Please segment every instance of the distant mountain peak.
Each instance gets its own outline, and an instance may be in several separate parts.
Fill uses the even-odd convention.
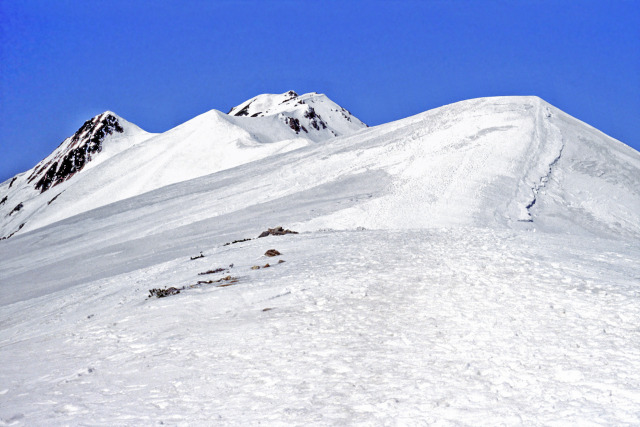
[[[296,134],[316,135],[322,139],[352,133],[367,126],[348,111],[331,100],[326,95],[312,92],[301,95],[291,90],[281,94],[262,94],[248,100],[231,109],[228,114],[237,117],[247,117],[251,118],[260,117],[276,116],[292,129]]]
[[[104,138],[115,133],[124,133],[124,129],[121,123],[121,118],[111,111],[106,111],[86,121],[71,137],[66,139],[50,156],[39,164],[28,178],[29,183],[34,182],[34,188],[42,192],[67,180],[82,169],[98,153],[102,151]]]

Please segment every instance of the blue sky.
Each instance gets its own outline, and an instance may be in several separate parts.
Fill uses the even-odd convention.
[[[213,108],[225,111],[258,93],[280,93],[291,89],[301,93],[313,91],[324,93],[371,126],[388,122],[463,99],[501,95],[536,95],[638,150],[640,138],[640,1],[479,1],[160,1],[20,1],[0,1],[0,182],[35,165],[87,119],[109,109],[149,131],[161,132]]]

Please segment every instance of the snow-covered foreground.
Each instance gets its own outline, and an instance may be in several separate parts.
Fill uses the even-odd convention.
[[[636,242],[507,230],[443,228],[426,230],[309,231],[298,235],[274,236],[225,246],[220,242],[193,247],[192,256],[202,251],[206,257],[193,260],[185,256],[4,306],[0,310],[0,419],[7,425],[181,425],[208,424],[239,425],[274,424],[311,425],[638,425],[640,421],[640,250]],[[219,288],[224,282],[207,283],[163,299],[147,298],[149,288],[180,287],[231,275],[237,283]],[[273,259],[261,255],[273,247],[283,254]],[[206,275],[197,274],[220,266],[229,271]],[[252,270],[251,266],[268,264],[272,267]]]

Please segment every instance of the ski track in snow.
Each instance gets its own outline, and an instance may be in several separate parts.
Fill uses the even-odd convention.
[[[3,307],[0,313],[0,419],[6,425],[191,425],[195,424],[254,425],[261,423],[281,425],[637,425],[640,421],[640,308],[638,291],[640,248],[632,243],[538,233],[459,228],[391,231],[322,231],[260,239],[227,246],[201,247],[206,257],[192,261],[185,257]],[[148,289],[192,284],[204,278],[218,278],[229,274],[239,277],[239,284],[220,288],[208,284],[165,299],[147,299]],[[199,272],[233,263],[229,273],[198,277]],[[283,253],[276,259],[261,256],[270,247]],[[270,262],[272,267],[253,271],[249,267]]]

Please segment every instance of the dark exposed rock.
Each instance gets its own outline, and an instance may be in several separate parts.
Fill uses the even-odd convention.
[[[272,257],[281,255],[281,253],[275,249],[270,249],[266,251],[264,255],[268,257]]]
[[[309,106],[307,110],[305,111],[304,116],[305,118],[312,119],[318,117],[313,107]]]
[[[234,240],[235,241],[225,243],[223,246],[227,246],[233,244],[239,243],[252,240],[251,238],[244,238],[246,239]]]
[[[299,119],[290,117],[285,117],[285,123],[293,130],[298,134],[301,130],[304,130],[306,134],[308,132],[304,127],[300,125],[300,123]]]
[[[310,125],[317,130],[324,129],[328,128],[327,127],[326,123],[324,122],[320,116],[316,113],[314,108],[309,106],[307,110],[305,111],[304,116],[305,118],[309,119]]]
[[[105,137],[116,132],[121,133],[125,131],[114,115],[106,114],[86,121],[68,142],[68,149],[61,153],[59,157],[41,166],[29,177],[28,182],[37,179],[35,186],[41,193],[56,185],[70,178],[92,160],[92,155],[102,151],[102,143]]]
[[[161,298],[173,295],[179,294],[181,290],[177,288],[173,287],[169,287],[171,288],[162,289],[158,289],[154,288],[149,290],[149,298],[156,296],[157,298]]]
[[[202,250],[199,255],[190,257],[191,260],[195,260],[198,259],[203,258],[205,257],[202,252]]]
[[[203,272],[197,274],[199,275],[205,275],[218,273],[226,271],[226,269],[224,268],[218,268],[210,270]]]
[[[215,286],[217,287],[226,287],[234,285],[238,283],[238,278],[236,277],[231,276],[227,276],[223,278],[218,280],[217,282],[224,282],[222,283]]]
[[[21,210],[23,207],[24,206],[23,203],[20,203],[14,207],[12,211],[8,214],[9,216]]]
[[[288,102],[298,97],[298,95],[297,93],[293,91],[290,91],[286,93],[285,96],[288,96],[279,104],[283,104]],[[303,103],[305,102],[299,99],[298,104]]]
[[[7,201],[8,197],[9,196],[5,196],[1,201],[0,199],[0,205],[2,205]]]
[[[13,177],[12,180],[11,180],[8,188],[11,188],[14,183],[17,179],[17,177]]]
[[[63,192],[59,193],[50,200],[49,200],[47,204],[49,205],[55,201],[62,193]]]
[[[270,235],[278,236],[288,234],[297,234],[299,233],[291,230],[285,229],[284,228],[280,226],[277,227],[268,229],[268,230],[261,233],[258,237],[259,238],[266,237]]]
[[[17,229],[7,236],[0,238],[0,240],[5,240],[12,237],[12,236],[20,230],[25,226],[25,223],[22,223]]]
[[[248,116],[249,112],[249,108],[251,104],[252,103],[249,103],[243,108],[237,112],[236,112],[230,115],[235,116]],[[232,110],[228,113],[230,114],[233,110]]]

